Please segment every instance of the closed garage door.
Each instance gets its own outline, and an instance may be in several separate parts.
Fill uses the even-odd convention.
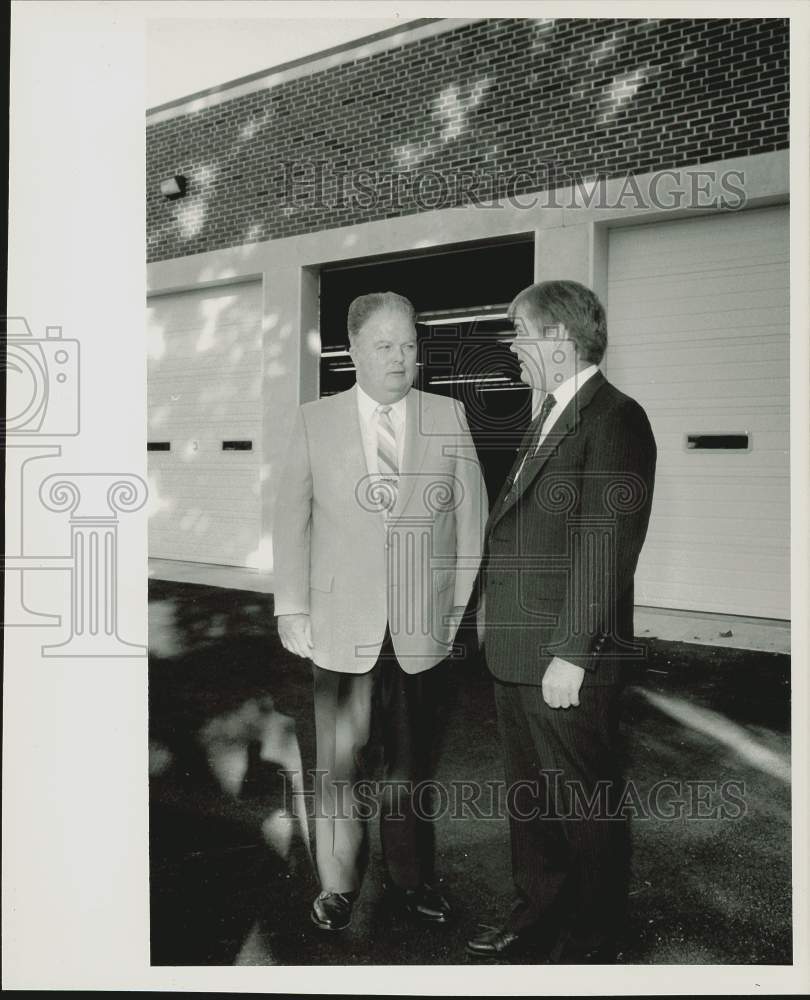
[[[789,619],[789,453],[788,210],[782,206],[672,222],[611,230],[609,244],[609,346],[605,371],[616,385],[640,401],[650,415],[659,450],[655,497],[647,542],[637,571],[637,604]]]
[[[148,423],[150,499],[149,542],[152,557],[241,566],[249,565],[259,546],[261,508],[260,485],[262,356],[261,347],[261,284],[253,283],[155,296],[148,300]]]

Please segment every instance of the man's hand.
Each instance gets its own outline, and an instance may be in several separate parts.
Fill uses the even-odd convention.
[[[288,614],[278,616],[277,623],[279,636],[285,649],[298,656],[308,658],[313,647],[310,618],[309,614]]]
[[[574,706],[579,706],[579,692],[585,673],[585,669],[558,657],[554,657],[545,672],[542,682],[542,692],[545,703],[552,708],[568,708]]]

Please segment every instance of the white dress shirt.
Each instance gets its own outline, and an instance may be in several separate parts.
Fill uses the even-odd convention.
[[[544,421],[541,433],[532,452],[532,456],[536,454],[566,407],[585,383],[589,379],[598,371],[597,365],[592,364],[563,382],[553,390],[554,404]],[[529,457],[528,451],[524,456],[519,468],[512,481],[514,487],[517,482]],[[538,415],[534,414],[533,419]]]
[[[592,364],[569,378],[552,390],[555,402],[544,422],[542,430],[537,443],[537,450],[541,446],[566,407],[585,383],[599,370],[596,364]]]
[[[357,402],[367,468],[370,475],[379,475],[379,470],[377,455],[377,432],[378,408],[381,404],[371,397],[357,384]],[[396,439],[398,469],[402,470],[405,440],[406,406],[406,395],[391,405],[389,414]]]

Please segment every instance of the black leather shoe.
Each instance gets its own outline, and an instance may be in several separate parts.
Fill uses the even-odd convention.
[[[427,883],[423,883],[420,887],[413,889],[403,889],[395,885],[391,884],[385,888],[390,901],[399,909],[422,922],[433,924],[443,924],[449,922],[452,912],[451,906],[444,896],[434,887]]]
[[[338,931],[347,928],[351,921],[353,902],[353,897],[349,894],[327,891],[321,891],[312,905],[311,916],[312,920],[320,929],[328,931]]]
[[[477,956],[494,958],[501,957],[510,957],[520,953],[525,950],[529,942],[526,934],[514,931],[507,927],[497,928],[488,927],[481,933],[467,941],[466,948],[469,953]]]

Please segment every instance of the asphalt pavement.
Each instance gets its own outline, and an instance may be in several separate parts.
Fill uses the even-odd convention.
[[[311,682],[307,665],[283,651],[275,631],[272,595],[152,580],[150,586],[150,850],[152,965],[471,964],[463,943],[482,924],[499,924],[511,901],[508,827],[497,798],[502,766],[491,681],[479,657],[448,665],[437,781],[455,791],[436,821],[437,867],[443,888],[455,906],[455,921],[444,927],[421,928],[390,909],[381,891],[379,836],[372,828],[370,865],[350,930],[326,935],[313,926],[308,915],[317,887],[299,816],[289,815],[290,802],[307,802],[291,777],[315,766]],[[791,960],[791,858],[789,749],[790,661],[786,655],[646,639],[629,666],[622,727],[633,834],[630,905],[619,961],[628,964],[789,964]],[[460,787],[479,789],[476,809],[462,805]]]

